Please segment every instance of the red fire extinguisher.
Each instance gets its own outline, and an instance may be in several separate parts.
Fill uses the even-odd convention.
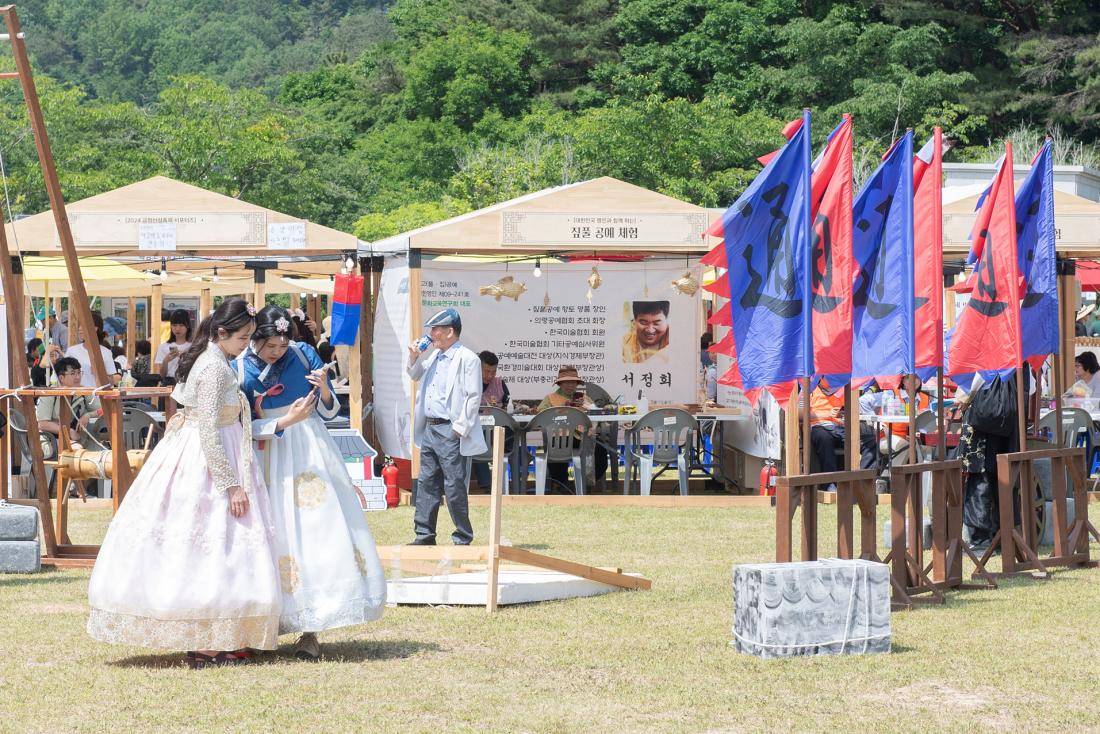
[[[381,473],[386,489],[386,500],[388,508],[393,508],[398,506],[400,499],[398,480],[399,471],[392,459],[387,458]]]
[[[764,465],[761,470],[759,477],[759,496],[775,496],[778,473],[778,469],[774,463],[770,460],[766,460]]]

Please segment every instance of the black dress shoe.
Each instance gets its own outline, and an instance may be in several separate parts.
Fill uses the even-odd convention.
[[[436,542],[434,538],[432,539],[418,538],[408,544],[408,545],[413,546],[435,546]]]

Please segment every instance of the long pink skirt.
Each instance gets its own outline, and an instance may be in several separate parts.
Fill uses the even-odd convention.
[[[159,443],[133,483],[108,530],[90,580],[88,633],[97,640],[113,644],[185,650],[275,649],[277,643],[281,596],[270,507],[258,460],[254,459],[249,513],[239,519],[230,515],[228,495],[216,490],[201,448],[197,424],[186,420]],[[231,465],[237,473],[243,429],[237,423],[218,429]]]

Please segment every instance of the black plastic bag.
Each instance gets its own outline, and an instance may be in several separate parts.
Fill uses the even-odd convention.
[[[972,395],[967,421],[974,430],[998,436],[1007,437],[1016,433],[1016,385],[1014,379],[1004,380],[997,376],[988,386],[983,386]]]

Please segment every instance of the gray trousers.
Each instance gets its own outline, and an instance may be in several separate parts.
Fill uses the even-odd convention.
[[[468,513],[468,490],[470,459],[460,454],[460,439],[449,424],[431,425],[426,426],[420,449],[420,468],[415,503],[414,526],[417,539],[435,540],[438,511],[442,497],[446,496],[448,509],[455,528],[452,539],[456,545],[469,544],[473,538],[473,532]]]

